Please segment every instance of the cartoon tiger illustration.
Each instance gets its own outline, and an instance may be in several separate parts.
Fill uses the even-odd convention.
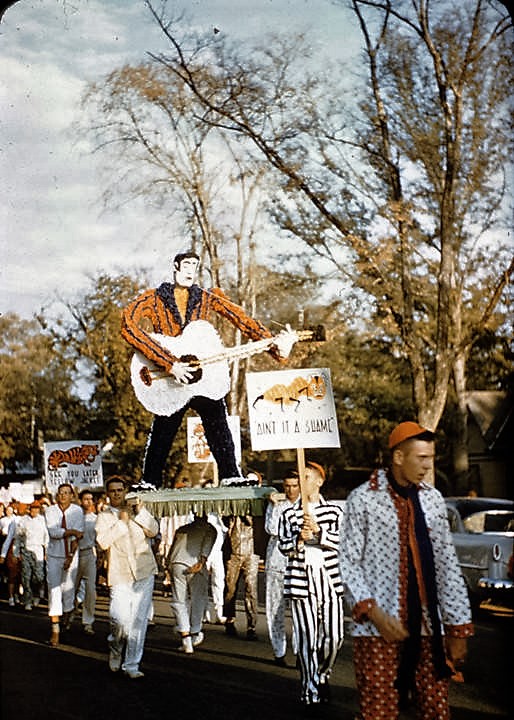
[[[315,400],[322,400],[326,394],[326,384],[323,375],[311,375],[307,379],[300,376],[295,378],[289,385],[277,384],[264,391],[264,393],[257,397],[253,403],[253,408],[261,400],[276,404],[280,404],[281,410],[284,411],[285,406],[296,403],[295,410],[298,408],[302,399]]]
[[[196,425],[193,432],[194,436],[193,447],[194,457],[198,460],[202,460],[209,457],[211,451],[206,439],[203,424],[199,423],[200,424]]]
[[[97,445],[85,445],[75,446],[65,450],[55,450],[51,452],[48,458],[48,466],[49,470],[56,470],[69,464],[90,466],[99,453],[99,449]]]

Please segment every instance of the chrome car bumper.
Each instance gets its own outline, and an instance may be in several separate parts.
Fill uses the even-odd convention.
[[[484,577],[479,579],[478,586],[479,588],[485,590],[491,590],[514,591],[514,581],[506,578],[497,579]]]

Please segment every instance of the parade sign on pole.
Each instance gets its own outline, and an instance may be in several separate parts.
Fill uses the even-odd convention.
[[[200,416],[187,417],[187,437],[188,459],[188,463],[213,463],[215,461],[206,439],[203,425]],[[236,460],[240,464],[241,458],[240,421],[239,416],[228,416],[228,424],[234,443]]]
[[[101,458],[101,441],[85,441],[75,440],[73,441],[61,441],[44,443],[45,482],[48,490],[55,491],[61,483],[69,483],[79,489],[87,487],[103,487],[103,478]]]
[[[247,391],[252,449],[256,451],[279,449],[340,447],[339,433],[331,383],[330,370],[326,368],[298,369],[252,373],[246,375]]]

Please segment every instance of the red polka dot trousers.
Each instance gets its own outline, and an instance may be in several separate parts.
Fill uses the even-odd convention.
[[[353,637],[354,661],[361,716],[362,720],[397,720],[399,716],[399,695],[395,685],[400,656],[401,643],[388,642],[379,637]],[[448,695],[449,679],[438,680],[435,675],[432,657],[431,639],[425,636],[422,640],[420,659],[417,666],[415,678],[415,703],[417,720],[450,720]]]

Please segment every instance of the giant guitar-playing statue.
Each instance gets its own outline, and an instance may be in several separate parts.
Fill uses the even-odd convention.
[[[194,397],[199,395],[216,400],[224,399],[230,388],[229,362],[267,351],[275,341],[273,337],[230,348],[225,348],[217,331],[209,322],[202,320],[190,322],[179,337],[172,337],[161,334],[152,334],[153,339],[183,362],[187,362],[195,370],[187,383],[180,382],[171,374],[161,370],[140,352],[134,354],[131,364],[131,380],[136,396],[146,409],[157,415],[168,415],[181,409]],[[296,335],[297,340],[321,339],[313,330],[285,331]]]
[[[160,488],[164,468],[172,443],[187,409],[192,408],[200,415],[209,446],[218,466],[219,477],[223,484],[245,484],[235,457],[234,444],[229,429],[224,398],[229,388],[228,361],[234,357],[244,357],[255,352],[268,351],[278,362],[285,362],[299,335],[291,330],[283,331],[274,337],[264,325],[247,315],[241,307],[231,302],[219,288],[206,290],[193,283],[200,263],[198,256],[190,251],[174,257],[174,283],[163,283],[156,289],[146,291],[129,304],[122,316],[122,335],[136,352],[131,369],[132,381],[138,398],[154,415],[143,464],[142,483]],[[218,335],[208,320],[212,314],[225,318],[241,331],[251,342],[234,349],[224,349]]]

